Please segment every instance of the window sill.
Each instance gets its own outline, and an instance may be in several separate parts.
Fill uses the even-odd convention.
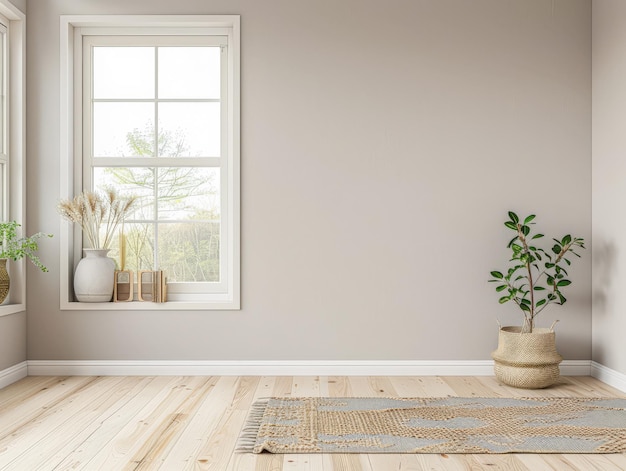
[[[164,303],[142,302],[133,301],[135,302],[118,302],[96,303],[74,302],[61,302],[60,310],[81,311],[185,311],[200,310],[204,311],[211,310],[240,310],[239,302],[228,302],[224,301],[208,302],[193,302],[171,301]]]
[[[20,303],[16,304],[12,304],[0,305],[0,317],[9,315],[24,311],[26,310],[25,305],[26,304]]]

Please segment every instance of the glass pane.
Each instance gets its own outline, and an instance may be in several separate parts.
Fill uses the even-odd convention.
[[[108,256],[117,261],[117,266],[126,270],[131,270],[136,273],[140,270],[154,270],[154,228],[153,224],[128,223],[123,226],[123,237],[115,237]],[[125,260],[121,260],[120,253],[120,244],[121,240],[125,241]]]
[[[154,156],[154,103],[117,103],[105,102],[103,103],[94,103],[93,118],[93,151],[95,157]]]
[[[154,199],[155,193],[155,173],[156,169],[143,167],[96,167],[93,171],[93,189],[102,191],[108,188],[113,188],[121,195],[134,195],[139,197],[139,200],[135,203],[133,211],[129,213],[126,219],[138,221],[154,219],[155,209]]]
[[[220,99],[220,47],[160,47],[158,51],[159,61],[158,65],[159,81],[159,98],[172,99],[184,98],[207,99]]]
[[[160,156],[169,157],[220,157],[220,103],[159,103],[159,146]],[[161,144],[166,142],[170,143],[167,147]]]
[[[6,131],[5,127],[6,117],[6,95],[7,91],[6,82],[6,56],[5,52],[6,42],[6,34],[1,32],[0,37],[0,153],[7,154],[8,152],[6,140]]]
[[[158,220],[219,220],[220,212],[219,168],[175,168],[158,168]]]
[[[159,224],[159,268],[165,271],[169,282],[219,282],[220,222],[207,222],[205,223],[169,223]]]
[[[154,70],[155,51],[153,47],[93,47],[93,98],[98,99],[123,99],[154,98],[155,83]]]
[[[4,221],[6,219],[5,210],[4,212],[5,206],[6,191],[5,182],[5,164],[0,162],[0,220]]]

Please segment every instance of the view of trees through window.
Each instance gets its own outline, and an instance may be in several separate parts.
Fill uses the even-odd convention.
[[[120,194],[135,194],[139,200],[123,226],[123,236],[116,240],[109,255],[120,261],[120,242],[125,244],[125,268],[133,271],[164,269],[170,282],[220,282],[220,167],[205,163],[220,154],[219,47],[131,47],[95,47],[93,54],[92,124],[93,128],[91,170],[92,187],[97,190],[114,187]],[[127,88],[123,79],[130,71],[136,71]]]

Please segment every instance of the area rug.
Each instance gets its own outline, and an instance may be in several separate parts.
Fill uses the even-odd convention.
[[[574,398],[556,397],[534,398],[467,398],[455,397],[433,398],[307,398],[269,398],[254,403],[239,442],[238,451],[256,453],[266,452],[275,453],[558,453],[626,453],[626,398]]]

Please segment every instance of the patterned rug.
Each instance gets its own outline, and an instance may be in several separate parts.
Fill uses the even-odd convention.
[[[323,398],[302,398],[268,398],[253,404],[247,423],[240,438],[238,451],[260,453],[264,451],[274,453],[561,453],[626,453],[626,398],[566,398],[562,397],[530,398]]]

